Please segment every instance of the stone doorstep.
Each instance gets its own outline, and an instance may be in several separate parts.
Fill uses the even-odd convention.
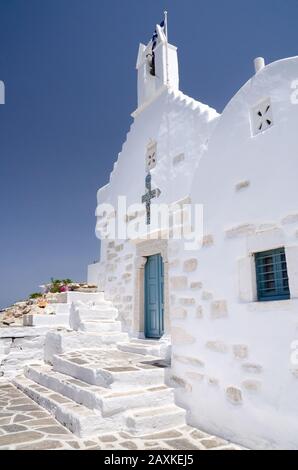
[[[58,372],[65,374],[91,384],[115,389],[124,388],[126,389],[133,386],[139,388],[144,388],[144,386],[151,386],[164,384],[164,372],[163,368],[150,366],[148,368],[136,368],[137,364],[132,364],[124,367],[122,371],[117,370],[113,370],[115,367],[113,363],[110,364],[110,370],[108,370],[109,365],[108,364],[103,367],[95,364],[89,365],[79,365],[72,362],[62,356],[57,356],[55,355],[53,359],[53,369]],[[148,356],[148,359],[152,360],[156,360],[156,358]],[[131,370],[132,365],[137,370]]]
[[[148,346],[132,343],[128,342],[129,343],[119,343],[118,342],[117,347],[120,351],[129,352],[135,353],[143,355],[153,355],[159,357],[160,357],[160,349],[162,349],[158,346],[152,346],[148,345]]]
[[[131,337],[130,340],[130,342],[146,345],[149,344],[157,346],[158,345],[169,345],[171,344],[168,338],[165,338],[163,337],[159,339],[140,338]]]
[[[48,367],[32,367],[28,366],[25,370],[25,376],[31,380],[42,386],[36,390],[43,392],[42,388],[46,387],[54,392],[59,393],[68,398],[91,409],[96,409],[100,410],[103,416],[106,416],[121,412],[129,408],[135,408],[147,406],[151,406],[164,405],[174,403],[173,389],[169,388],[165,385],[158,387],[151,387],[117,392],[101,387],[89,385],[80,381],[72,379],[62,374],[53,371]]]

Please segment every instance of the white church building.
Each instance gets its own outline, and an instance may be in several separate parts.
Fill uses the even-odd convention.
[[[100,238],[100,262],[88,267],[88,281],[95,284],[118,309],[122,327],[131,336],[162,344],[171,352],[171,364],[167,379],[169,384],[174,385],[176,403],[186,409],[188,423],[251,448],[298,448],[298,288],[298,146],[296,138],[298,125],[298,57],[280,60],[265,66],[261,58],[255,59],[255,73],[230,101],[222,113],[183,94],[179,89],[177,48],[169,44],[162,28],[157,26],[156,44],[140,45],[137,61],[138,85],[138,107],[132,114],[134,119],[107,185],[98,190],[96,235]],[[157,218],[159,207],[168,215],[168,226],[161,215]]]

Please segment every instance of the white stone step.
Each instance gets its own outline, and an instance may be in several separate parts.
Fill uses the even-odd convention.
[[[78,314],[81,320],[82,321],[103,320],[111,320],[111,321],[116,319],[118,315],[118,311],[116,308],[106,307],[107,308],[86,309],[81,308],[77,309],[79,310]]]
[[[128,341],[128,334],[123,332],[113,333],[91,333],[72,331],[68,331],[51,331],[47,334],[45,339],[44,358],[46,362],[52,364],[54,354],[62,354],[71,350],[96,348],[100,348],[109,345],[113,345],[119,342]]]
[[[100,349],[85,351],[85,357],[82,353],[73,355],[69,353],[53,357],[53,368],[54,370],[81,380],[90,384],[110,388],[114,390],[129,390],[135,388],[140,388],[163,385],[165,376],[165,368],[147,363],[145,361],[153,361],[157,359],[151,356],[145,357],[140,355],[121,352],[115,348],[113,351]]]
[[[73,291],[68,291],[70,292],[65,293],[66,301],[68,303],[77,302],[79,301],[85,303],[93,302],[94,303],[100,303],[104,302],[110,303],[109,301],[105,301],[104,296],[104,292],[90,292],[92,293]]]
[[[150,346],[139,345],[129,342],[127,343],[119,343],[117,344],[117,348],[122,351],[134,353],[144,355],[153,355],[159,357],[160,350],[158,347]]]
[[[33,326],[48,326],[52,327],[59,326],[69,326],[69,314],[57,314],[59,315],[53,314],[27,314],[23,316],[23,325],[28,327],[28,326],[32,327]]]
[[[115,422],[111,419],[102,417],[99,411],[89,409],[82,405],[76,403],[70,399],[47,388],[39,385],[27,378],[22,376],[18,376],[13,381],[14,384],[28,396],[44,408],[51,412],[54,417],[63,425],[80,438],[88,437],[97,434],[102,434],[115,430]]]
[[[25,369],[25,376],[30,379],[39,384],[65,396],[80,404],[92,409],[96,409],[101,411],[102,416],[110,416],[125,412],[128,409],[140,408],[145,406],[150,407],[172,405],[174,401],[173,389],[164,385],[157,387],[152,387],[122,392],[114,392],[109,389],[89,384],[52,370],[49,366],[27,366]],[[118,417],[118,425],[124,424],[123,417]]]
[[[81,331],[93,333],[117,333],[121,332],[121,322],[119,321],[110,321],[104,320],[102,321],[85,321],[80,324],[79,329]]]
[[[96,307],[96,308],[78,305],[73,305],[70,312],[69,321],[70,326],[72,329],[77,331],[81,329],[81,324],[90,321],[114,321],[118,314],[118,310],[110,306],[103,308]]]
[[[63,314],[68,314],[69,316],[70,310],[71,305],[70,304],[62,303],[54,303],[49,305],[51,305],[51,306],[54,310],[57,316],[58,315]]]
[[[162,430],[173,428],[184,425],[185,421],[186,411],[183,409],[173,404],[172,406],[158,407],[153,409],[145,408],[126,412],[126,423],[128,431],[132,434],[136,435],[144,435]]]
[[[163,359],[170,360],[171,356],[171,347],[170,343],[166,342],[149,340],[137,339],[132,339],[128,342],[122,343],[118,343],[117,346],[119,350],[138,354],[155,356]]]

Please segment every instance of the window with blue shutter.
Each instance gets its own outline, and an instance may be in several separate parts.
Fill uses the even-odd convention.
[[[255,255],[258,301],[280,300],[289,299],[290,295],[286,257],[284,248],[283,248],[257,253]]]

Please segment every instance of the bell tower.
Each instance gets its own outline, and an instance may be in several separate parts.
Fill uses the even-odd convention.
[[[138,74],[138,108],[154,98],[160,91],[166,87],[179,90],[179,77],[178,64],[177,49],[174,45],[169,44],[165,32],[165,28],[157,24],[155,34],[147,46],[140,44],[139,49],[136,67]]]

